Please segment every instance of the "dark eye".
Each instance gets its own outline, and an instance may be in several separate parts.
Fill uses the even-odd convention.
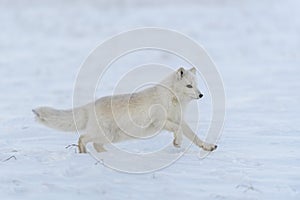
[[[190,85],[186,85],[186,87],[191,88],[193,88],[193,86],[189,84]]]

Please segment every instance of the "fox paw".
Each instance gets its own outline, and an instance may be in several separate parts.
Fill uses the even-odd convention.
[[[204,142],[202,146],[201,146],[203,150],[210,151],[212,151],[216,149],[217,147],[217,145],[213,144],[205,143]]]
[[[181,142],[175,139],[173,141],[173,146],[177,148],[180,148],[181,146]]]

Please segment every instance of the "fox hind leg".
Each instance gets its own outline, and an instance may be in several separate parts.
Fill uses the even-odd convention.
[[[93,140],[93,138],[88,135],[84,134],[86,135],[81,135],[79,138],[78,143],[79,153],[87,153],[87,151],[86,147],[87,143],[92,142]]]
[[[83,134],[82,137],[81,135],[79,139],[78,142],[79,153],[87,153],[85,145],[83,141]]]
[[[93,146],[98,153],[103,152],[107,151],[106,150],[103,146],[103,144],[99,143],[93,143]]]

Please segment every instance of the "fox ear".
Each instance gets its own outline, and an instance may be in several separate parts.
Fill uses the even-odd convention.
[[[180,79],[182,79],[185,73],[185,69],[182,67],[180,67],[177,71],[177,77]]]
[[[196,69],[195,67],[194,67],[189,70],[189,71],[195,75],[196,75],[197,70]]]

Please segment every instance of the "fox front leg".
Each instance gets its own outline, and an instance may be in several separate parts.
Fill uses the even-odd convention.
[[[183,121],[181,125],[184,135],[196,145],[204,150],[208,151],[212,151],[216,149],[217,147],[217,145],[213,144],[207,143],[203,141],[199,138],[197,136],[185,122]]]
[[[182,121],[181,126],[176,124],[176,123],[169,121],[167,121],[165,125],[165,127],[166,129],[175,133],[179,130],[191,141],[196,145],[204,150],[208,151],[212,151],[216,149],[217,147],[218,146],[214,144],[210,144],[203,141],[199,138],[197,136],[184,121]]]
[[[169,131],[173,132],[173,137],[174,137],[173,141],[173,145],[178,148],[180,148],[180,147],[182,143],[182,137],[183,133],[181,127],[176,124],[176,123],[169,121],[167,121],[165,125],[165,129]]]
[[[182,132],[181,127],[179,131],[178,129],[175,133],[174,131],[173,137],[174,135],[173,144],[174,146],[178,148],[180,148],[182,143]]]

